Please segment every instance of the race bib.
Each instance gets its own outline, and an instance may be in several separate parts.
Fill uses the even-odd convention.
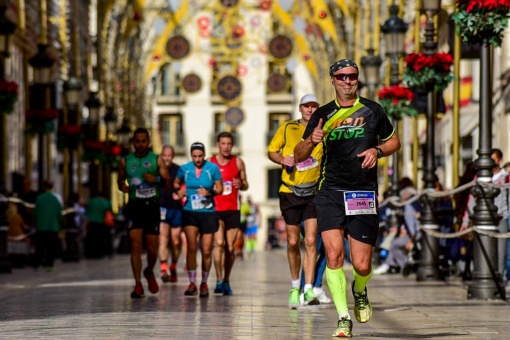
[[[376,203],[375,192],[371,191],[345,191],[344,194],[344,199],[346,215],[358,215],[373,214],[377,214],[376,209]]]
[[[166,217],[167,209],[163,207],[160,207],[160,220],[162,220],[162,221],[166,219]]]
[[[213,207],[213,204],[211,199],[207,197],[203,196],[196,195],[192,195],[191,198],[191,202],[192,210],[209,209]]]
[[[302,162],[297,163],[296,166],[297,170],[302,172],[316,167],[318,166],[318,162],[314,157],[310,156],[309,158]]]
[[[230,181],[225,181],[227,182],[223,182],[223,191],[222,195],[230,195],[232,192],[232,182]]]
[[[140,184],[142,185],[137,185],[135,188],[135,197],[140,198],[145,198],[143,199],[154,197],[156,196],[156,188],[154,184]]]

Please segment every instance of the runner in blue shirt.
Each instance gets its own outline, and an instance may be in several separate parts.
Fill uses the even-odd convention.
[[[219,220],[215,208],[213,196],[223,193],[222,177],[219,168],[216,164],[205,160],[205,148],[203,144],[198,142],[191,145],[191,153],[192,161],[180,167],[174,181],[174,187],[177,191],[174,195],[174,199],[181,199],[186,195],[186,203],[183,209],[183,216],[182,220],[187,241],[187,266],[190,283],[185,295],[197,295],[196,276],[197,259],[196,259],[198,244],[197,238],[201,234],[202,270],[202,282],[200,286],[200,297],[208,297],[209,293],[207,283],[212,261],[211,257],[214,234],[219,228]],[[182,184],[186,186],[186,190],[180,189]]]

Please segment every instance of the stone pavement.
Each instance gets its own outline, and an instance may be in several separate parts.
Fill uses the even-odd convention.
[[[285,249],[258,253],[251,258],[237,262],[233,272],[232,285],[235,295],[228,297],[211,295],[216,280],[213,273],[209,280],[211,294],[208,299],[183,296],[188,280],[180,262],[179,283],[163,285],[158,295],[151,295],[146,288],[146,298],[132,301],[129,296],[133,285],[128,255],[116,255],[113,259],[95,260],[83,260],[78,263],[58,263],[53,272],[35,271],[31,268],[15,269],[12,274],[0,274],[0,339],[198,339],[202,338],[237,339],[331,339],[331,334],[336,326],[337,314],[332,304],[290,310],[287,305],[290,282]],[[374,308],[373,318],[369,323],[361,324],[354,321],[354,338],[387,339],[508,339],[510,335],[510,305],[502,301],[479,301],[467,300],[466,287],[456,278],[448,282],[416,282],[413,276],[404,279],[401,275],[373,276],[369,284],[369,296]],[[353,299],[348,293],[352,317]],[[348,273],[348,282],[352,282],[352,275]]]

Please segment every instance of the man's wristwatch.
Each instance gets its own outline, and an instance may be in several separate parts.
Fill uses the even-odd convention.
[[[382,158],[383,156],[383,151],[379,148],[377,147],[373,147],[376,149],[377,153],[377,158]]]

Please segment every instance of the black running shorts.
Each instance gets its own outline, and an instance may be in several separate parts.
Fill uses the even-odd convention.
[[[379,225],[378,214],[372,214],[345,216],[345,209],[343,191],[329,190],[319,190],[316,194],[314,201],[315,202],[318,218],[318,231],[321,233],[328,230],[344,228],[346,231],[346,236],[349,235],[353,238],[363,243],[375,246],[378,235]]]
[[[154,199],[130,199],[127,204],[126,208],[124,210],[124,214],[128,222],[128,230],[137,229],[143,229],[146,234],[153,235],[159,235],[160,215],[160,206],[158,201]]]
[[[225,230],[233,229],[237,229],[240,228],[240,211],[238,210],[230,210],[228,211],[218,211],[217,213],[219,217],[220,220],[224,222],[225,228]]]
[[[219,220],[218,216],[216,212],[196,212],[185,210],[183,210],[183,227],[189,226],[198,227],[200,234],[213,234],[218,231],[219,227]]]
[[[288,225],[300,225],[302,221],[309,220],[307,219],[317,218],[317,213],[316,208],[314,202],[314,196],[301,197],[297,196],[293,193],[287,193],[279,192],[280,204],[280,209],[285,222]]]

